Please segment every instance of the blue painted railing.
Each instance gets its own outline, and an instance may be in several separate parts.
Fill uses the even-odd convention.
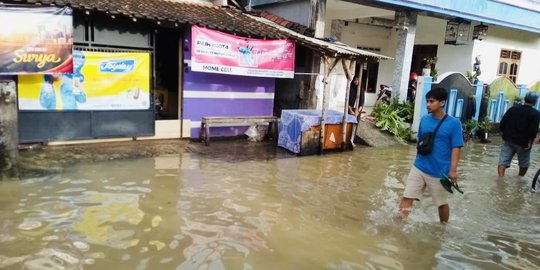
[[[487,116],[493,123],[499,123],[506,111],[513,105],[505,96],[504,92],[500,91],[497,98],[489,100]],[[449,96],[445,108],[446,113],[452,116],[460,118],[463,116],[464,100],[460,98],[458,100],[458,89],[450,89]],[[481,103],[483,95],[483,81],[477,81],[475,85],[476,112],[473,118],[474,120],[478,121],[479,119]],[[427,114],[425,94],[426,93],[431,90],[433,82],[431,77],[424,77],[423,92],[421,104],[420,117]],[[517,85],[519,92],[519,96],[523,99],[527,91],[527,85]],[[540,111],[540,99],[534,107]]]
[[[489,110],[488,114],[487,114],[491,121],[495,123],[499,123],[506,112],[512,104],[510,104],[510,100],[506,99],[504,91],[500,91],[497,99],[491,99],[489,102]],[[518,86],[518,88],[520,90],[519,95],[523,100],[527,91],[526,87],[522,85]],[[536,110],[540,110],[540,99],[534,107]]]
[[[463,113],[465,100],[461,98],[458,98],[458,89],[450,89],[449,96],[445,108],[445,112],[449,115],[459,118],[463,117]],[[478,120],[480,112],[481,99],[483,94],[483,82],[479,81],[474,85],[475,89],[475,93],[476,101],[475,99],[476,107],[476,111],[473,119]],[[424,77],[423,90],[424,95],[422,95],[421,112],[421,116],[427,114],[427,109],[426,107],[427,103],[425,97],[425,93],[431,90],[433,82],[431,77]]]

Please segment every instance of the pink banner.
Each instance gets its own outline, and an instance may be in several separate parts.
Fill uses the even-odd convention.
[[[290,40],[265,40],[239,37],[208,29],[195,26],[192,26],[192,40],[191,69],[194,71],[235,75],[261,77],[290,78],[294,78],[295,43]]]

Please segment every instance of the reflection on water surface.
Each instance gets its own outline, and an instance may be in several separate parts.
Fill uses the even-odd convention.
[[[496,175],[498,148],[496,144],[467,146],[462,155],[461,178],[466,194],[451,195],[451,223],[445,226],[438,224],[437,212],[430,199],[417,203],[408,224],[396,224],[391,220],[403,189],[402,182],[408,172],[414,157],[414,148],[408,146],[384,149],[359,148],[352,152],[329,154],[322,156],[294,157],[280,150],[238,151],[227,142],[211,145],[218,150],[210,154],[188,153],[150,158],[74,165],[60,174],[33,177],[25,180],[0,182],[0,268],[11,269],[360,269],[535,269],[540,263],[540,195],[529,192],[530,178],[540,164],[533,163],[533,170],[524,178],[515,177],[516,169],[509,169],[507,179],[498,179]]]

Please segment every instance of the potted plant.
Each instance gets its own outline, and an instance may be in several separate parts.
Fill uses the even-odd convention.
[[[422,76],[431,76],[431,71],[434,67],[434,66],[437,62],[437,57],[427,57],[423,59],[424,61],[424,66],[422,70]]]
[[[477,79],[477,75],[471,71],[466,71],[465,75],[471,84],[474,84]]]
[[[438,70],[437,68],[433,68],[431,71],[431,75],[433,79],[434,82],[437,81],[438,75]]]
[[[472,138],[473,138],[474,133],[472,132],[478,127],[478,123],[477,121],[473,119],[469,119],[462,122],[463,136],[465,142],[467,142]]]
[[[490,119],[487,116],[478,122],[477,129],[477,135],[482,143],[487,143],[492,142],[488,139],[489,133],[493,127],[493,125]]]

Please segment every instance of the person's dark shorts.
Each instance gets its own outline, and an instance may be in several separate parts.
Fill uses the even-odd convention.
[[[516,144],[507,141],[503,141],[505,142],[501,145],[501,150],[499,158],[499,165],[506,166],[504,167],[509,167],[514,155],[517,154],[519,166],[521,168],[528,168],[530,161],[530,149],[526,149]]]

